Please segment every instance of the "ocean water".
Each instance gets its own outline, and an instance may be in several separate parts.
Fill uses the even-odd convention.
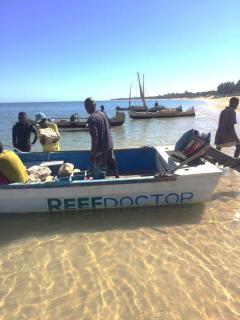
[[[210,201],[200,204],[155,208],[145,208],[76,213],[72,212],[57,214],[0,215],[0,319],[47,319],[52,320],[65,319],[70,320],[86,319],[153,320],[172,319],[177,320],[200,319],[225,320],[240,319],[240,178],[240,174],[229,169],[225,170]],[[199,101],[184,101],[164,101],[165,105],[172,106],[182,104],[184,108],[195,105],[197,117],[169,119],[132,120],[126,115],[125,125],[112,129],[115,147],[121,147],[164,144],[173,144],[186,131],[192,128],[212,132],[212,142],[216,131],[220,110]],[[71,103],[54,103],[0,104],[0,140],[6,145],[11,145],[11,129],[19,111],[25,111],[32,117],[39,112],[45,112],[49,117],[58,116],[68,116],[73,112],[79,112],[84,115],[83,103],[79,102]],[[89,132],[62,133],[61,146],[63,150],[83,148],[90,148]],[[128,105],[123,101],[104,101],[97,104],[104,104],[109,116],[113,115],[116,105]],[[232,154],[234,149],[230,148],[222,151]],[[36,145],[35,150],[41,150],[40,145]],[[148,105],[153,105],[154,101],[149,101]]]
[[[178,119],[164,120],[157,119],[149,121],[135,120],[129,119],[127,112],[126,115],[126,121],[124,125],[120,127],[116,127],[112,129],[112,133],[115,147],[137,146],[143,144],[175,143],[176,137],[175,135],[176,131],[172,129],[177,125],[179,134],[183,133],[186,129],[195,126],[201,126],[201,118],[186,118],[182,121]],[[81,117],[87,117],[83,102],[52,102],[48,103],[26,103],[0,104],[0,140],[6,145],[12,146],[11,137],[11,131],[12,127],[17,120],[19,110],[27,112],[29,118],[34,119],[36,114],[40,112],[45,113],[47,117],[51,118],[58,117],[70,117],[73,112],[78,112]],[[90,138],[88,132],[62,132],[61,150],[82,149],[90,149]],[[128,101],[99,101],[96,106],[100,109],[100,105],[104,105],[106,113],[110,117],[114,116],[116,112],[116,106],[128,106]],[[199,101],[190,101],[184,100],[180,101],[162,100],[160,103],[170,107],[182,105],[185,110],[193,105],[197,107],[202,103]],[[41,146],[38,142],[32,151],[37,151],[41,150]],[[135,99],[131,104],[142,105],[141,101]],[[153,107],[155,100],[148,100],[148,105]],[[166,130],[170,139],[166,140]],[[170,130],[173,133],[169,136]],[[144,139],[141,138],[144,134]]]

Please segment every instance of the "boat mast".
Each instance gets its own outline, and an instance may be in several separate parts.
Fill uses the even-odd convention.
[[[130,86],[129,97],[129,109],[131,105],[131,94],[132,84],[132,82]]]
[[[145,98],[145,90],[144,77],[144,73],[143,75],[143,83],[142,81],[143,85],[143,94]]]
[[[139,85],[140,94],[143,104],[144,107],[146,111],[148,110],[145,99],[144,95],[144,91],[143,91],[140,79],[139,73],[137,73]]]

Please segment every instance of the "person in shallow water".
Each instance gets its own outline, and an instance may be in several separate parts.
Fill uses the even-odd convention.
[[[35,120],[38,124],[39,125],[37,128],[37,134],[39,138],[40,143],[41,143],[43,148],[43,152],[47,152],[60,151],[60,147],[59,143],[60,137],[59,131],[56,123],[51,123],[47,118],[45,114],[41,113],[40,113],[36,115]],[[55,132],[57,137],[49,143],[46,138],[45,136],[41,136],[40,131],[40,129],[46,129],[48,128]]]
[[[32,144],[33,146],[37,140],[37,135],[35,127],[28,121],[27,114],[24,112],[19,112],[18,117],[18,122],[13,126],[12,131],[12,143],[15,148],[19,150],[24,152],[28,152],[31,151]],[[33,134],[34,138],[32,142],[30,141],[31,139],[31,134]]]
[[[28,175],[26,169],[21,160],[13,151],[8,150],[4,150],[2,143],[0,141],[0,184],[6,184],[10,183],[19,182],[26,183],[28,180]]]
[[[235,97],[232,97],[229,102],[229,106],[226,107],[220,114],[218,127],[215,138],[215,144],[217,149],[221,151],[221,147],[228,147],[235,146],[235,150],[234,157],[238,158],[240,154],[240,142],[235,130],[234,125],[237,124],[236,115],[236,111],[235,111],[237,108],[239,103],[239,99]]]
[[[116,166],[115,158],[113,148],[113,144],[110,125],[108,120],[106,116],[103,112],[96,110],[96,101],[92,98],[87,98],[84,103],[86,110],[90,115],[87,121],[88,125],[92,143],[91,150],[91,161],[93,165],[93,175],[94,179],[103,178],[106,176],[107,171],[113,172],[113,173],[117,179],[119,176]]]

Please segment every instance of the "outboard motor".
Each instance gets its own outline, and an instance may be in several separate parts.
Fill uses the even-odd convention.
[[[197,130],[192,129],[192,130],[187,131],[177,142],[175,146],[175,150],[173,152],[171,156],[171,159],[176,162],[180,162],[180,163],[192,157],[198,153],[204,148],[208,146],[209,146],[210,142],[211,133],[202,133]],[[196,157],[197,158],[190,162],[191,164],[195,164],[199,163],[200,158]]]

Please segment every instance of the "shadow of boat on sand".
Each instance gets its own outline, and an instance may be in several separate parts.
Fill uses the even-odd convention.
[[[101,232],[115,230],[134,230],[140,228],[152,228],[157,232],[167,233],[159,228],[198,224],[200,222],[204,207],[204,204],[198,204],[194,204],[178,206],[152,208],[142,208],[94,211],[72,212],[32,214],[10,215],[0,215],[0,247],[8,243],[22,239],[34,237],[42,237],[50,235],[69,234],[78,232],[81,233],[88,233]]]

